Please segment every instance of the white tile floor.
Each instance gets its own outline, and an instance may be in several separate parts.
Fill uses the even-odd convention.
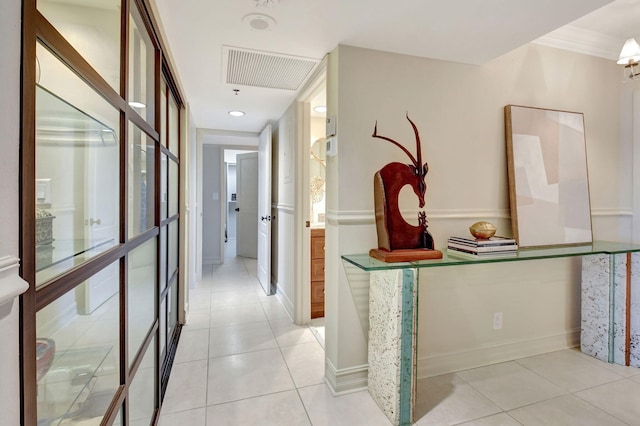
[[[291,426],[304,425],[390,425],[366,391],[334,398],[324,382],[324,350],[316,336],[323,337],[323,325],[315,320],[312,332],[308,326],[295,326],[276,297],[267,297],[255,278],[256,262],[250,259],[227,257],[224,265],[205,267],[202,281],[190,294],[191,310],[189,324],[183,328],[163,405],[160,421],[160,426],[266,425]]]
[[[160,426],[267,425],[290,426],[305,425],[333,425],[365,426],[390,424],[365,390],[335,398],[324,383],[324,352],[316,337],[322,334],[293,324],[276,298],[265,296],[255,277],[255,261],[239,258],[227,258],[224,265],[206,268],[199,286],[191,291],[191,320],[183,329],[160,418]],[[565,350],[494,365],[419,380],[416,408],[416,425],[506,425],[580,425],[640,425],[640,369],[628,368],[603,363],[574,350]]]
[[[467,426],[524,425],[571,426],[640,425],[640,369],[607,364],[581,353],[576,349],[569,349],[426,379],[419,380],[416,410],[416,425],[463,425]]]

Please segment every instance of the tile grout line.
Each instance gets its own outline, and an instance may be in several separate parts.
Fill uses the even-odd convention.
[[[278,350],[288,371],[293,388],[288,390],[279,391],[240,399],[213,404],[209,404],[209,378],[211,354],[211,330],[215,328],[211,324],[211,315],[214,307],[210,300],[213,295],[213,265],[210,266],[211,271],[207,273],[209,304],[208,312],[209,316],[208,327],[204,327],[190,331],[207,331],[206,364],[206,383],[205,390],[206,394],[204,410],[204,414],[205,426],[207,423],[208,411],[208,407],[242,401],[295,390],[299,401],[304,411],[309,424],[312,425],[311,419],[308,411],[300,394],[299,389],[318,385],[310,385],[298,387],[295,381],[290,367],[287,362],[283,349],[295,346],[298,344],[282,345],[278,339],[272,323],[291,318],[269,318],[262,300],[259,301],[267,323],[275,341]],[[196,410],[199,408],[194,408],[182,410],[166,414],[173,414]],[[250,351],[230,354],[228,356],[261,351]],[[262,290],[259,284],[254,289],[254,291]],[[245,324],[261,323],[264,321],[247,323]],[[246,263],[242,262],[245,268],[248,272]],[[314,342],[319,343],[314,334]],[[308,323],[305,329],[310,329]],[[252,279],[258,279],[254,277],[249,274]],[[244,323],[235,325],[243,325]],[[202,282],[206,281],[203,278]],[[202,312],[206,311],[203,308]]]
[[[309,422],[309,425],[314,426],[311,420],[310,415],[304,402],[300,394],[299,389],[294,379],[291,369],[288,364],[285,356],[282,350],[282,346],[278,340],[274,329],[270,321],[267,321],[278,346],[278,349],[281,355],[286,367],[295,390],[296,394],[301,405]],[[267,317],[266,311],[264,310],[264,306],[262,306],[263,311]]]

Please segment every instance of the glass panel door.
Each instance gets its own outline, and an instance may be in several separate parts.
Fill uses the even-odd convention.
[[[121,38],[120,26],[121,20],[120,1],[86,0],[79,2],[52,0],[37,0],[37,8],[46,18],[84,58],[109,84],[115,91],[120,92],[120,50]]]
[[[132,2],[130,19],[129,23],[130,27],[129,36],[129,57],[128,94],[129,106],[150,124],[155,128],[155,50],[151,39],[146,30],[139,12],[135,6],[135,2]]]
[[[120,301],[119,292],[114,293],[100,306],[88,314],[84,313],[83,302],[75,288],[63,295],[38,312],[36,316],[36,356],[37,378],[38,424],[58,424],[63,421],[70,424],[92,418],[99,424],[120,384],[120,330],[119,323]],[[119,261],[112,264],[98,274],[108,270],[112,288],[119,288]]]
[[[116,245],[119,241],[119,113],[47,50],[40,45],[38,49],[42,71],[41,84],[36,87],[36,279],[38,286]],[[116,290],[111,288],[96,304],[97,307]]]
[[[133,123],[129,123],[129,154],[128,177],[129,192],[128,209],[128,235],[129,239],[153,227],[155,215],[154,206],[155,180],[155,142]]]

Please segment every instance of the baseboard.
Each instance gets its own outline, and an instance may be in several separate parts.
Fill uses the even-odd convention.
[[[223,263],[221,257],[207,257],[202,259],[202,264],[205,265],[219,265]]]
[[[290,318],[294,318],[294,305],[285,292],[283,292],[281,286],[276,283],[276,291],[275,295],[281,303],[285,309],[287,313]]]
[[[338,370],[335,367],[329,359],[325,357],[325,381],[329,387],[334,396],[342,395],[359,391],[366,390],[368,385],[368,365],[364,365]]]
[[[579,346],[580,342],[580,329],[564,333],[540,338],[509,342],[488,347],[483,347],[465,351],[442,354],[418,359],[417,374],[418,379],[469,369],[541,354]]]

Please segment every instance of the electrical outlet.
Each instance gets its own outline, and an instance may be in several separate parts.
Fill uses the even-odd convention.
[[[503,317],[503,313],[501,312],[494,312],[493,317],[493,330],[498,330],[502,329]]]

